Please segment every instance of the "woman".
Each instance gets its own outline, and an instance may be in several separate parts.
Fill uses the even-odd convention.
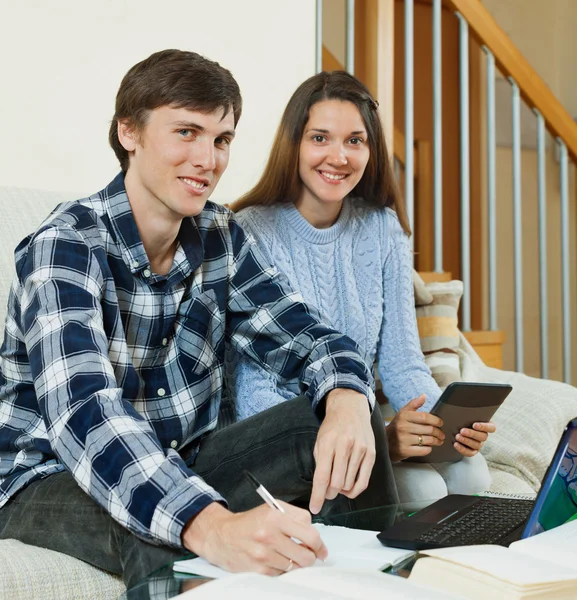
[[[487,466],[478,451],[495,427],[492,423],[476,423],[472,429],[464,429],[456,436],[455,447],[465,457],[459,463],[435,465],[399,462],[406,458],[429,454],[433,446],[444,443],[439,419],[427,413],[441,394],[425,362],[420,348],[415,316],[409,226],[405,208],[395,185],[377,107],[365,85],[344,71],[318,73],[303,83],[292,96],[284,112],[265,171],[256,186],[233,205],[241,224],[252,234],[273,263],[285,273],[307,302],[320,312],[324,320],[356,341],[370,365],[377,361],[383,390],[397,414],[386,430],[401,502],[438,498],[450,493],[475,493],[487,488],[491,484]],[[248,360],[234,356],[230,359],[228,388],[235,399],[237,416],[241,420],[301,393],[295,381],[278,381],[268,372]]]

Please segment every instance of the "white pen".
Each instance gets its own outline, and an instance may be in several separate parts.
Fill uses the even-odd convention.
[[[256,491],[268,506],[281,512],[286,514],[285,510],[263,485],[259,483],[257,479],[249,472],[245,470],[244,474],[255,487]],[[301,541],[293,537],[290,538],[297,544],[302,544]],[[293,561],[290,558],[290,568],[292,568]],[[325,559],[316,558],[320,561],[324,563]]]
[[[276,509],[285,514],[285,511],[279,503],[268,491],[263,485],[259,483],[257,479],[249,472],[245,470],[244,474],[255,487],[256,491],[259,495],[269,507]]]

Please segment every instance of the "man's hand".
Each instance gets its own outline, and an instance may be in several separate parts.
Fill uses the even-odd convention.
[[[484,423],[474,423],[472,428],[465,428],[461,429],[459,434],[456,435],[456,441],[453,445],[456,450],[464,456],[469,457],[475,456],[480,450],[484,443],[488,438],[488,434],[496,432],[496,427],[494,423],[490,422]]]
[[[375,440],[371,425],[370,405],[366,397],[361,393],[348,389],[336,389],[327,394],[325,417],[319,431],[313,453],[316,463],[309,508],[313,514],[317,514],[321,509],[325,499],[334,499],[339,492],[350,498],[355,498],[366,489],[375,460]]]
[[[443,424],[442,420],[438,417],[425,412],[416,412],[426,401],[425,395],[421,394],[420,396],[412,400],[400,409],[386,429],[389,447],[389,453],[392,461],[400,461],[406,458],[416,456],[425,456],[431,452],[433,446],[439,446],[443,444],[445,436],[441,428]]]
[[[264,504],[246,512],[232,513],[217,503],[210,504],[185,526],[182,535],[183,545],[190,551],[231,572],[252,571],[267,575],[278,575],[294,568],[310,566],[319,558],[324,560],[328,554],[318,532],[311,524],[311,517],[308,512],[279,501],[286,512],[283,513]],[[302,544],[297,543],[295,539],[300,540]]]

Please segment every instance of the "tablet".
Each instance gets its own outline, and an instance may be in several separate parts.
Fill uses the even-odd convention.
[[[460,460],[464,457],[453,446],[456,434],[464,427],[469,428],[476,422],[488,422],[513,388],[508,384],[453,382],[445,390],[430,412],[442,419],[444,424],[442,429],[446,436],[442,446],[434,446],[431,452],[426,456],[406,458],[407,461],[424,463],[455,462]]]

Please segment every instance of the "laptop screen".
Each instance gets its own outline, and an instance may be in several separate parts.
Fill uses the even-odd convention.
[[[522,539],[553,528],[572,520],[577,519],[577,418],[567,425],[543,482],[533,510],[523,533]]]

